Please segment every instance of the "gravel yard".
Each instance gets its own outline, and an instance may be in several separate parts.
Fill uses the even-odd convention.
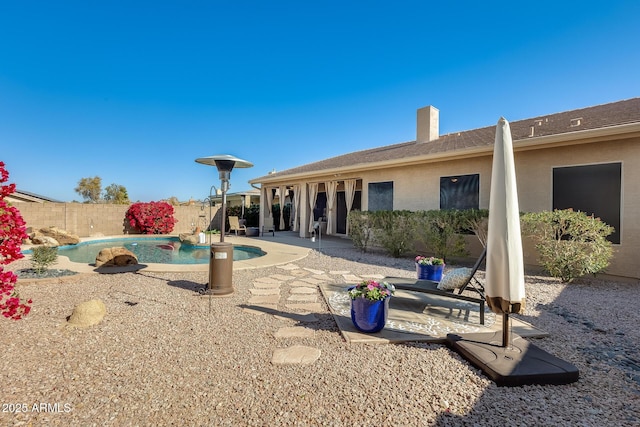
[[[244,307],[252,295],[254,281],[264,277],[289,275],[281,266],[234,271],[235,294],[225,298],[199,297],[193,289],[207,282],[207,273],[160,273],[86,274],[41,282],[17,282],[21,296],[34,301],[31,313],[22,321],[1,320],[2,375],[0,425],[121,426],[137,425],[232,426],[350,426],[373,425],[406,426],[512,425],[535,426],[636,426],[640,424],[640,357],[638,353],[640,315],[632,303],[640,300],[640,285],[586,280],[568,285],[546,276],[527,276],[527,309],[520,318],[550,333],[550,337],[533,341],[539,346],[579,367],[581,380],[570,385],[499,388],[444,345],[417,343],[397,345],[350,345],[345,342],[319,292],[315,321],[286,315],[290,282],[283,278],[276,307],[284,315],[259,314]],[[314,252],[293,264],[303,273],[323,275],[340,284],[341,272],[411,277],[415,274],[412,259],[394,259],[378,254],[362,254],[354,250]],[[66,320],[77,303],[96,298],[103,300],[108,312],[101,324],[84,329],[66,327]],[[298,345],[320,349],[320,357],[311,364],[276,364],[271,361],[276,350]],[[277,337],[277,331],[299,325],[314,331],[310,336]],[[21,260],[8,266],[11,271],[28,267],[28,261]]]

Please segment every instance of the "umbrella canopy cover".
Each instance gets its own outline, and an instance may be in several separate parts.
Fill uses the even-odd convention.
[[[500,118],[497,125],[493,157],[488,228],[486,268],[486,286],[487,304],[494,313],[523,313],[525,305],[524,268],[518,199],[512,140],[509,123],[504,118]]]

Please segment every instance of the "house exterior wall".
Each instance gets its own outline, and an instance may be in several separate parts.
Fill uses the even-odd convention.
[[[640,187],[635,183],[640,182],[640,137],[616,140],[532,149],[515,147],[515,158],[520,210],[524,212],[551,210],[553,186],[552,178],[553,168],[618,162],[622,163],[621,228],[621,243],[614,245],[614,257],[607,271],[609,275],[640,279],[640,265],[636,260],[640,250]],[[491,180],[492,154],[461,159],[429,162],[417,165],[363,170],[358,174],[336,177],[334,173],[323,176],[319,174],[308,180],[296,180],[283,176],[279,182],[272,181],[263,185],[271,186],[300,184],[303,191],[301,201],[301,237],[308,237],[309,213],[307,193],[307,183],[357,178],[362,180],[362,210],[368,210],[368,183],[393,181],[393,210],[428,210],[440,208],[440,178],[446,176],[479,174],[479,208],[488,210]],[[532,243],[525,241],[524,249],[525,263],[535,266],[537,255]],[[470,241],[473,252],[481,249],[475,242]],[[322,184],[318,191],[324,191]]]
[[[70,203],[48,203],[22,203],[13,205],[19,210],[27,225],[35,230],[46,227],[54,226],[82,237],[86,237],[99,235],[110,236],[127,234],[125,224],[125,215],[130,205],[92,204]],[[196,226],[205,229],[209,221],[209,209],[207,205],[203,210],[201,205],[192,205],[188,206],[174,206],[174,217],[178,220],[172,233],[176,234],[193,232]],[[214,217],[220,206],[210,208]]]

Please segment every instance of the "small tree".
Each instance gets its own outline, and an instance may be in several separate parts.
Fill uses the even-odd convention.
[[[529,236],[536,242],[535,246],[539,254],[539,262],[548,273],[554,277],[560,278],[564,282],[569,282],[578,277],[588,274],[594,274],[603,270],[608,266],[613,255],[612,243],[605,238],[615,230],[595,216],[589,216],[585,213],[569,209],[529,213],[522,216],[523,233]]]
[[[19,211],[14,207],[8,205],[4,198],[15,191],[15,184],[3,185],[8,179],[9,175],[5,168],[5,164],[0,161],[0,265],[5,265],[23,257],[20,248],[22,241],[27,238],[25,223]],[[0,314],[9,319],[17,320],[28,314],[31,308],[32,300],[28,300],[26,303],[21,300],[14,286],[18,278],[13,272],[5,271],[0,266]]]
[[[147,203],[139,202],[131,205],[127,211],[126,216],[131,226],[144,234],[167,234],[172,232],[176,221],[174,217],[174,208],[169,204],[165,202],[151,202]]]
[[[355,246],[363,252],[366,252],[369,244],[373,236],[373,230],[370,213],[368,212],[362,212],[358,210],[353,210],[349,212],[348,217],[349,236]]]
[[[111,203],[116,204],[130,204],[127,191],[124,186],[113,183],[105,188],[104,193],[104,200]]]
[[[83,178],[78,182],[78,186],[74,190],[84,198],[86,202],[96,203],[100,201],[100,196],[102,191],[101,184],[101,177],[96,176],[92,178]]]
[[[58,251],[57,247],[41,246],[33,248],[31,261],[34,269],[38,274],[44,273],[48,268],[52,264],[56,263],[58,256]]]

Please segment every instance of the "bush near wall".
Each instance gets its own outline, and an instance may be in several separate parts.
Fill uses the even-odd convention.
[[[540,265],[552,276],[559,278],[564,282],[569,282],[578,277],[603,271],[608,267],[613,255],[612,243],[606,239],[615,229],[594,216],[589,216],[583,212],[569,210],[559,210],[528,213],[522,216],[523,233],[533,239],[538,252]]]
[[[130,226],[144,234],[168,234],[172,232],[176,221],[173,215],[174,211],[173,206],[165,202],[149,202],[147,203],[139,202],[131,205],[127,211],[126,215]]]

